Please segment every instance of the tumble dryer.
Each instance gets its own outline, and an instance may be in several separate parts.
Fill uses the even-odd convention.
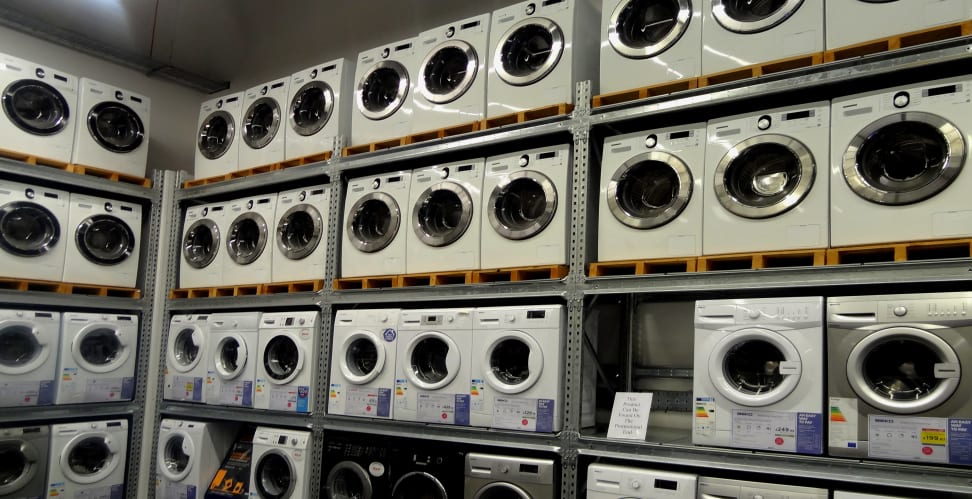
[[[241,123],[239,128],[241,141],[239,152],[238,170],[242,170],[283,161],[285,156],[285,148],[286,132],[281,129],[288,100],[289,78],[283,78],[252,87],[244,92]]]
[[[559,471],[553,460],[477,453],[468,453],[465,460],[465,497],[515,497],[521,499],[539,499],[556,497]]]
[[[51,425],[51,449],[48,470],[48,497],[101,497],[118,498],[126,496],[125,487],[126,464],[129,434],[128,420],[107,420]]]
[[[274,228],[277,198],[277,193],[238,199],[227,203],[225,215],[226,227],[224,233],[226,254],[223,261],[222,284],[226,285],[270,283],[272,277],[273,242],[271,234]]]
[[[223,247],[228,216],[226,203],[204,205],[187,207],[184,218],[179,277],[179,286],[185,288],[216,286],[222,285],[225,253]]]
[[[0,275],[7,277],[56,281],[62,279],[67,243],[64,235],[69,235],[67,225],[69,218],[69,192],[0,179]]]
[[[707,477],[699,477],[698,497],[703,498],[715,497],[729,499],[745,499],[761,497],[768,498],[807,499],[828,499],[829,491],[825,489],[778,484]]]
[[[210,334],[210,315],[174,315],[170,322],[166,352],[165,383],[163,399],[205,403],[207,394],[204,385],[207,375],[209,353],[207,348]]]
[[[66,163],[70,162],[75,139],[75,124],[77,120],[78,81],[76,77],[48,67],[5,54],[0,54],[0,86],[3,90],[2,99],[3,114],[0,118],[0,148],[38,156]]]
[[[344,207],[344,231],[341,244],[341,277],[376,275],[404,274],[406,270],[406,238],[402,225],[411,221],[409,199],[411,172],[400,171],[374,177],[365,177],[348,180]]]
[[[47,496],[47,472],[50,444],[50,428],[46,426],[32,426],[28,427],[0,428],[0,453],[5,457],[0,464],[0,473],[4,478],[0,486],[0,497],[38,499]]]
[[[331,187],[327,185],[316,185],[278,193],[276,205],[276,220],[273,232],[271,281],[282,282],[324,278],[325,270],[331,196]]]
[[[825,347],[823,324],[823,300],[819,297],[706,300],[696,302],[693,389],[694,413],[693,444],[710,445],[806,454],[823,454],[824,372]]]
[[[703,191],[703,255],[726,253],[814,248],[827,248],[829,240],[828,197],[826,163],[829,152],[829,103],[817,102],[713,120],[708,123],[708,140],[705,156],[705,180],[711,183]]]
[[[208,392],[205,398],[207,404],[243,407],[253,407],[254,385],[256,374],[256,366],[259,362],[257,351],[261,312],[238,312],[236,313],[218,313],[210,316],[210,336],[208,340],[211,354],[207,356],[207,375],[205,388]]]
[[[265,427],[257,427],[253,437],[249,497],[259,498],[304,499],[311,497],[309,483],[315,471],[311,450],[312,444],[312,433],[307,431],[289,430]]]
[[[605,138],[601,169],[597,257],[599,261],[696,256],[702,252],[702,193],[706,138],[706,128],[704,122]]]
[[[391,499],[431,498],[446,499],[463,497],[463,481],[464,453],[459,446],[426,440],[399,440],[393,441],[390,453]]]
[[[229,422],[204,422],[163,419],[159,428],[157,449],[158,477],[156,481],[156,498],[202,498],[233,443],[236,433],[236,424]]]
[[[335,432],[328,432],[325,442],[324,456],[321,471],[323,485],[322,498],[332,499],[348,497],[380,499],[387,498],[391,487],[389,481],[390,469],[388,439],[364,434],[355,434]]]
[[[972,3],[968,0],[923,0],[916,2],[906,2],[902,0],[841,0],[827,2],[826,15],[826,49],[833,49],[946,24],[960,22],[972,19]],[[881,22],[867,22],[878,18]]]
[[[0,407],[50,405],[55,402],[56,388],[56,372],[59,348],[60,314],[56,312],[47,312],[23,310],[0,309]]]
[[[139,276],[139,252],[141,247],[142,207],[138,204],[79,194],[70,193],[69,225],[72,242],[67,244],[62,281],[69,282],[135,288]]]
[[[972,143],[972,79],[966,76],[928,82],[911,86],[893,88],[833,99],[831,194],[831,245],[836,246],[860,244],[968,237],[972,234],[972,211],[969,207],[968,192],[972,185],[972,174],[960,174],[969,163],[969,148]],[[894,223],[875,223],[875,220],[894,220]]]
[[[348,140],[351,127],[351,101],[353,96],[352,61],[343,58],[326,62],[307,68],[292,75],[289,85],[289,104],[285,137],[285,159],[293,159],[335,150],[338,140]]]
[[[316,352],[317,338],[320,334],[319,313],[310,311],[266,313],[262,315],[257,353],[258,357],[255,386],[254,407],[258,409],[302,413],[312,412],[317,381],[316,377],[318,360]]]
[[[410,95],[415,85],[414,76],[409,73],[410,69],[416,66],[416,39],[408,39],[361,52],[358,56],[354,79],[354,105],[351,121],[351,145],[365,144],[403,136],[408,133],[413,113],[413,105]]]
[[[327,414],[389,419],[394,416],[393,393],[395,386],[398,333],[400,309],[358,309],[337,311],[334,322],[333,341],[331,350],[330,379]]]
[[[76,136],[72,156],[72,163],[109,170],[144,178],[146,172],[150,134],[150,99],[113,85],[81,77],[78,110],[79,123],[76,129]]]
[[[698,477],[691,474],[638,468],[606,464],[595,463],[588,466],[587,473],[587,499],[615,499],[620,497],[631,498],[651,498],[696,499]]]
[[[57,387],[56,404],[128,401],[133,399],[135,388],[135,369],[138,346],[139,320],[135,315],[119,314],[64,312],[62,316],[60,352],[57,370]]]
[[[194,161],[194,174],[196,178],[207,178],[235,172],[238,168],[240,142],[237,138],[238,129],[241,125],[243,92],[226,95],[208,100],[201,104],[196,140],[196,147]]]

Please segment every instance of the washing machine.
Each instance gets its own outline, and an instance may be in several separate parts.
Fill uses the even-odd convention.
[[[698,483],[699,487],[698,492],[700,498],[716,497],[730,499],[743,499],[763,497],[768,498],[807,499],[828,499],[829,491],[825,489],[778,484],[707,477],[700,477]]]
[[[519,430],[548,433],[561,431],[562,423],[562,401],[564,374],[563,359],[566,316],[563,305],[489,307],[476,309],[472,345],[472,360],[470,368],[470,409],[472,426]]]
[[[219,286],[223,284],[223,272],[225,252],[222,248],[228,215],[228,205],[224,203],[211,204],[186,207],[184,219],[179,276],[179,287],[184,288]]]
[[[968,316],[972,309],[972,292],[844,297],[827,298],[829,384],[829,454],[835,456],[971,466],[972,460],[968,455],[972,404],[961,388],[972,380],[972,372],[965,368],[972,364],[972,321]]]
[[[133,399],[135,388],[135,369],[138,346],[139,320],[136,315],[122,314],[64,312],[61,317],[61,330],[60,353],[57,365],[57,388],[55,404],[64,404],[128,401]]]
[[[829,200],[825,165],[829,154],[829,136],[830,114],[827,101],[781,108],[709,121],[707,129],[708,139],[705,156],[705,183],[712,182],[703,191],[703,254],[712,254],[816,248],[827,248],[829,240]]]
[[[395,420],[468,426],[470,422],[470,371],[473,354],[473,322],[474,308],[450,308],[439,309],[402,310],[399,322],[395,384],[395,403],[394,416]]]
[[[327,414],[389,419],[394,417],[393,392],[395,386],[397,347],[400,309],[353,309],[336,311],[331,356]]]
[[[166,352],[166,365],[164,373],[165,383],[163,398],[169,400],[205,403],[207,392],[203,387],[207,376],[210,337],[211,315],[173,315],[170,322]]]
[[[601,13],[600,44],[600,93],[609,93],[701,76],[702,20],[703,0],[603,0]]]
[[[481,227],[482,233],[480,265],[483,269],[491,269],[524,266],[566,264],[570,200],[571,150],[569,145],[547,147],[487,158],[482,194]]]
[[[225,214],[226,228],[224,232],[226,254],[223,260],[222,285],[229,285],[270,283],[272,279],[273,242],[272,237],[276,211],[277,193],[238,199],[227,203]]]
[[[106,420],[51,425],[51,450],[49,454],[47,497],[99,497],[120,498],[125,497],[126,464],[129,434],[127,420]]]
[[[208,392],[205,398],[207,404],[243,407],[253,407],[254,385],[256,374],[256,366],[259,362],[257,354],[261,312],[237,312],[235,313],[217,313],[210,316],[210,336],[207,343],[211,348],[211,354],[207,356],[207,375],[205,388]]]
[[[58,281],[62,276],[67,243],[62,240],[69,220],[69,192],[0,179],[0,270],[4,277]]]
[[[696,302],[695,316],[693,397],[694,403],[694,424],[692,439],[694,444],[807,454],[823,454],[823,435],[825,348],[823,321],[823,299],[818,297],[705,300]]]
[[[706,75],[761,63],[823,51],[825,42],[824,31],[824,0],[781,0],[769,2],[763,1],[712,0],[704,2],[702,29],[702,74]]]
[[[354,104],[351,121],[351,145],[365,144],[400,137],[408,133],[411,128],[411,121],[413,114],[413,106],[411,97],[415,84],[413,77],[409,72],[417,63],[416,39],[413,38],[385,45],[362,52],[358,55],[354,79]]]
[[[475,269],[480,268],[481,221],[480,208],[485,165],[485,158],[471,160],[417,169],[412,172],[409,202],[411,209],[410,230],[406,230],[406,272],[411,273]]]
[[[61,280],[65,282],[134,288],[138,279],[140,242],[142,227],[142,208],[139,204],[80,194],[70,193],[70,209],[67,227],[73,232],[72,242],[67,244],[63,274]]]
[[[487,13],[441,26],[421,33],[416,40],[416,66],[409,69],[415,77],[415,90],[412,94],[413,113],[411,121],[411,133],[418,133],[482,120],[485,114],[488,47],[490,15]]]
[[[50,405],[55,402],[56,390],[56,371],[59,351],[60,313],[23,310],[0,309],[0,373],[0,407]]]
[[[288,104],[290,76],[252,87],[244,92],[242,108],[243,110],[239,129],[241,142],[239,152],[238,169],[243,170],[280,162],[285,159],[286,131],[281,128],[285,119],[284,112]]]
[[[39,499],[47,496],[46,484],[49,448],[50,448],[50,428],[46,426],[33,426],[29,427],[0,428],[0,452],[5,458],[0,464],[0,473],[4,478],[0,486],[0,497],[11,498]]]
[[[0,148],[64,162],[70,162],[75,139],[75,126],[79,83],[76,77],[48,67],[5,54],[0,54],[0,85],[3,89],[2,100],[3,114],[0,118]]]
[[[319,313],[310,311],[262,313],[257,353],[259,361],[256,368],[254,408],[299,413],[311,413],[315,403],[313,395],[316,388],[317,338],[319,334]]]
[[[598,261],[696,256],[702,252],[702,197],[706,136],[705,122],[605,138],[601,167],[598,219]]]
[[[491,16],[486,116],[490,118],[560,103],[574,104],[576,82],[591,80],[591,92],[597,93],[599,32],[597,21],[600,17],[599,2],[591,0],[559,0],[538,2],[527,0],[494,11]]]
[[[341,277],[401,274],[406,272],[406,228],[401,227],[411,220],[409,199],[411,172],[400,171],[373,177],[364,177],[348,180],[344,207],[344,232],[341,243]]]
[[[139,177],[146,177],[146,172],[150,134],[150,101],[149,97],[87,78],[81,78],[78,108],[78,116],[82,123],[76,127],[72,163],[104,169]]]
[[[158,476],[156,483],[156,497],[165,499],[200,498],[204,496],[213,478],[233,444],[236,434],[236,424],[229,422],[218,423],[163,419],[159,426],[157,452]]]
[[[605,464],[595,463],[588,466],[587,473],[587,499],[616,499],[620,498],[633,499],[649,498],[656,499],[670,498],[679,499],[696,499],[698,476],[690,474]]]
[[[933,81],[911,86],[887,89],[834,99],[833,104],[831,179],[831,246],[968,237],[972,234],[972,211],[969,207],[967,194],[972,185],[972,174],[958,175],[969,162],[969,148],[972,143],[972,78],[962,77]],[[874,222],[878,220],[894,220],[894,224]]]
[[[461,447],[438,442],[422,440],[395,440],[390,451],[391,499],[402,499],[426,498],[431,499],[446,499],[463,497],[464,489],[464,453]]]
[[[826,49],[833,49],[946,24],[961,22],[972,19],[972,3],[968,0],[921,0],[917,2],[905,2],[901,0],[832,0],[827,2],[826,15]],[[879,18],[882,22],[866,22]]]
[[[278,193],[276,207],[276,225],[273,233],[274,241],[272,248],[272,282],[284,282],[324,278],[325,272],[331,193],[331,188],[327,185],[316,185]]]
[[[288,124],[285,135],[285,158],[293,159],[335,150],[338,139],[348,140],[351,127],[351,99],[353,95],[353,82],[352,78],[353,62],[347,59],[341,58],[312,66],[292,75],[289,84],[289,92]]]
[[[201,105],[196,140],[196,147],[194,159],[194,176],[199,179],[223,175],[237,171],[238,167],[240,141],[237,138],[237,130],[241,123],[242,116],[243,92],[225,95],[204,101]]]
[[[309,483],[314,471],[314,460],[311,453],[312,441],[312,433],[308,431],[290,430],[266,427],[258,427],[254,433],[251,462],[249,497],[271,499],[305,499],[311,497]]]
[[[477,453],[468,453],[465,460],[465,497],[485,498],[494,497],[515,497],[521,499],[539,499],[556,497],[559,471],[553,460]]]
[[[352,434],[336,432],[328,432],[325,438],[324,453],[321,475],[323,484],[321,498],[326,499],[357,498],[366,499],[383,499],[388,497],[390,492],[389,472],[388,440],[364,434]]]

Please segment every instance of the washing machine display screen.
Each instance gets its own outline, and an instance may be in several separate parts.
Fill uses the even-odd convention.
[[[268,231],[266,222],[260,214],[248,213],[238,217],[231,226],[226,241],[228,253],[235,262],[241,265],[251,264],[261,256],[265,248]]]
[[[235,135],[235,123],[231,115],[224,111],[217,111],[211,115],[202,123],[198,132],[198,140],[197,145],[200,152],[206,159],[213,160],[220,158],[230,149]]]
[[[2,97],[4,111],[8,119],[22,130],[35,135],[53,135],[61,131],[67,126],[70,115],[70,106],[62,94],[49,84],[35,80],[19,80],[12,83],[5,88]]]
[[[327,123],[332,113],[334,101],[333,91],[329,85],[320,81],[311,81],[302,86],[295,95],[291,103],[290,121],[295,131],[302,136],[310,136],[320,131]]]
[[[687,206],[692,187],[692,177],[687,167],[679,161],[674,164],[656,160],[648,160],[637,162],[619,171],[614,177],[609,185],[609,207],[617,219],[626,225],[640,229],[648,229],[661,226],[676,218]]]
[[[111,102],[103,102],[94,106],[88,114],[87,126],[92,137],[103,147],[113,152],[120,153],[125,153],[133,151],[139,147],[143,141],[145,130],[142,120],[135,111],[121,103]]]
[[[563,34],[558,25],[546,18],[529,19],[514,26],[498,49],[497,59],[494,64],[497,69],[497,75],[509,84],[518,86],[529,85],[545,77],[558,63],[564,48]]]
[[[299,205],[291,208],[282,216],[277,226],[277,243],[278,247],[288,259],[295,260],[306,258],[316,249],[320,242],[323,229],[323,222],[320,212],[314,207],[310,205]]]
[[[0,245],[8,252],[21,256],[38,256],[46,253],[54,247],[59,239],[60,232],[59,225],[54,214],[44,207],[30,202],[13,202],[0,207]]]
[[[436,337],[431,337],[420,340],[414,347],[410,360],[410,367],[415,377],[427,383],[434,384],[445,380],[449,375],[446,359],[449,352],[449,345],[441,339]]]
[[[204,268],[213,262],[217,254],[219,246],[219,234],[218,229],[212,221],[208,220],[201,220],[194,223],[186,232],[183,245],[183,256],[187,263],[193,268],[199,269]]]
[[[19,325],[14,325],[0,329],[0,364],[6,367],[22,367],[31,363],[34,359],[38,357],[42,348],[30,327]]]
[[[735,157],[727,156],[717,169],[715,181],[717,196],[721,204],[729,211],[745,218],[765,218],[782,214],[796,206],[809,192],[815,172],[812,160],[804,149],[796,150],[788,144],[768,140],[762,142],[737,146],[738,153]]]
[[[105,441],[104,437],[96,437],[92,436],[84,439],[74,445],[69,454],[67,461],[70,470],[79,475],[83,476],[96,474],[107,468],[110,465],[112,454]]]
[[[894,401],[911,401],[920,400],[932,393],[941,382],[935,375],[935,365],[948,362],[942,358],[924,342],[903,338],[884,342],[871,348],[863,359],[863,375],[870,389],[877,393],[881,398]]]
[[[99,328],[88,333],[81,339],[79,351],[82,359],[89,364],[101,366],[108,365],[115,361],[118,357],[123,347],[117,335],[115,330],[106,328]]]
[[[8,441],[0,444],[0,491],[4,494],[15,491],[14,487],[18,481],[22,481],[27,475],[31,473],[31,463],[22,450],[23,442],[16,441],[12,442]],[[12,490],[7,490],[8,486]]]
[[[109,215],[96,215],[83,220],[76,230],[76,243],[80,251],[88,260],[101,265],[110,265],[117,264],[125,260],[131,255],[135,245],[135,237],[131,228],[120,219]]]
[[[377,346],[370,340],[363,338],[358,338],[352,342],[347,350],[346,357],[347,366],[356,376],[366,376],[372,373],[378,366],[378,353]]]
[[[360,199],[351,210],[352,215],[348,222],[349,239],[358,250],[368,253],[380,251],[389,245],[394,239],[399,229],[400,221],[400,213],[397,205],[391,197],[383,194],[378,194],[374,196]]]
[[[531,374],[529,368],[530,346],[517,339],[506,339],[497,344],[493,349],[489,361],[492,374],[501,382],[508,385],[518,385],[529,379]]]
[[[283,498],[288,497],[295,485],[294,480],[293,473],[290,465],[285,458],[278,454],[272,453],[264,456],[260,459],[256,473],[257,481],[256,485],[261,497],[270,498]]]
[[[467,191],[458,184],[450,182],[429,189],[422,195],[414,207],[415,231],[423,243],[436,247],[446,246],[459,239],[466,231],[472,220],[472,200]]]
[[[448,494],[439,480],[435,477],[427,473],[416,472],[412,472],[405,475],[397,481],[393,488],[392,499],[448,499]]]
[[[264,358],[264,364],[268,374],[273,379],[279,381],[288,379],[296,372],[300,363],[300,351],[298,345],[290,338],[286,336],[276,336],[269,341],[266,347]]]
[[[236,338],[229,337],[220,342],[216,360],[221,372],[228,375],[238,373],[246,359],[242,351],[242,346]]]
[[[260,149],[266,146],[274,139],[279,127],[281,116],[280,108],[275,99],[268,97],[261,97],[251,104],[244,115],[242,135],[245,143],[253,149]]]
[[[185,471],[189,465],[190,457],[184,450],[185,442],[185,437],[180,435],[176,435],[169,438],[166,444],[164,452],[164,467],[170,472],[177,475]]]
[[[195,330],[187,328],[180,331],[177,335],[174,344],[173,351],[176,361],[183,366],[189,366],[194,364],[197,360],[201,346],[196,341]]]
[[[427,58],[423,66],[423,85],[422,92],[426,99],[433,103],[444,104],[459,98],[471,84],[477,71],[478,59],[472,47],[463,42],[451,42],[435,51]]]
[[[529,238],[541,232],[553,218],[557,201],[556,192],[548,178],[534,171],[531,175],[511,176],[511,180],[505,185],[498,186],[491,197],[490,222],[497,231],[506,238],[517,240]]]
[[[723,365],[725,375],[728,382],[737,390],[745,394],[758,395],[769,393],[778,387],[783,382],[784,377],[780,372],[780,364],[787,360],[779,348],[768,342],[760,340],[742,341],[729,349],[724,358]]]
[[[613,33],[609,33],[609,39],[615,50],[626,56],[644,58],[657,55],[672,45],[684,32],[691,14],[691,6],[689,0],[629,0],[618,5],[612,19]]]

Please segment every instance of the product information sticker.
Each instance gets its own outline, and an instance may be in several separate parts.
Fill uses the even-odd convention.
[[[553,400],[547,399],[531,399],[504,397],[495,397],[493,403],[493,428],[509,429],[536,432],[553,432],[553,426],[555,414],[555,405]]]
[[[417,420],[421,422],[457,425],[469,425],[469,396],[464,394],[452,394],[422,393],[417,396]]]
[[[771,411],[757,411],[734,409],[732,413],[732,434],[731,445],[735,447],[807,454],[823,454],[823,421],[822,414],[814,413]]]
[[[371,388],[355,386],[349,386],[346,390],[346,415],[351,415],[369,417],[377,417],[386,418],[390,417],[391,390],[387,388]]]
[[[949,463],[949,421],[945,418],[906,417],[886,415],[870,415],[868,419],[869,446],[868,455],[875,458],[918,461],[936,463]]]

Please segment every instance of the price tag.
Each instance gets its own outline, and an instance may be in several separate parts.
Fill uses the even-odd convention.
[[[651,392],[638,393],[628,392],[616,393],[607,435],[608,438],[636,440],[646,440],[648,424],[653,396]]]
[[[947,442],[947,434],[945,429],[930,429],[926,428],[921,431],[921,443],[927,445],[945,445]]]

